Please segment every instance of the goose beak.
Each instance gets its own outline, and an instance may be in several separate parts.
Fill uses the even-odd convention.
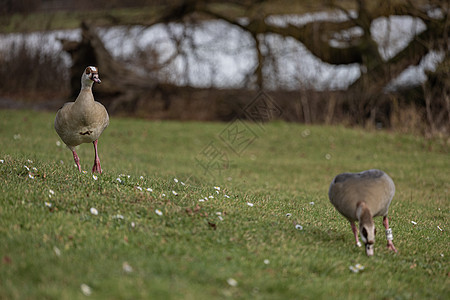
[[[369,244],[369,243],[365,245],[365,248],[367,256],[373,256],[374,252],[374,244]]]
[[[95,74],[92,76],[92,80],[96,83],[100,84],[101,82],[101,80],[97,77],[99,76]]]

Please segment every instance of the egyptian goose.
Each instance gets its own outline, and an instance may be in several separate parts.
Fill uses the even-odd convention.
[[[92,92],[92,87],[94,82],[100,84],[101,82],[98,76],[98,68],[89,65],[82,74],[81,81],[81,90],[75,102],[71,102],[65,103],[63,107],[57,112],[54,124],[56,131],[62,140],[73,153],[74,160],[81,173],[81,168],[78,156],[74,148],[83,143],[88,143],[93,142],[95,153],[95,158],[92,173],[102,173],[97,147],[98,139],[103,131],[109,124],[109,116],[104,106],[100,103],[95,101]]]
[[[389,250],[397,251],[392,242],[393,238],[392,231],[389,227],[388,218],[388,212],[389,206],[395,193],[395,186],[393,181],[387,174],[380,170],[374,169],[356,173],[343,173],[336,176],[331,183],[329,189],[329,198],[331,202],[340,213],[350,221],[351,226],[356,242],[356,246],[362,246],[358,239],[358,230],[354,222],[358,221],[362,241],[364,242],[367,256],[372,256],[374,252],[375,235],[376,231],[373,218],[377,216],[383,216],[383,224],[386,230],[387,246]]]

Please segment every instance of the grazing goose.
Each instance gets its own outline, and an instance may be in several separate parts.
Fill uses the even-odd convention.
[[[57,112],[54,124],[56,131],[62,140],[73,153],[74,160],[81,173],[81,167],[79,162],[79,158],[74,148],[83,143],[88,143],[93,142],[95,153],[94,165],[92,169],[92,173],[102,173],[97,148],[98,139],[109,123],[109,116],[104,106],[100,103],[95,101],[92,92],[92,88],[94,81],[100,85],[101,81],[98,76],[98,68],[90,66],[85,69],[82,75],[81,80],[81,90],[75,102],[68,102]]]
[[[388,209],[395,192],[395,186],[393,181],[387,174],[380,170],[373,169],[357,173],[343,173],[336,176],[330,184],[329,193],[329,198],[331,202],[340,213],[350,221],[351,226],[356,242],[357,246],[361,246],[358,237],[358,230],[354,222],[358,221],[362,241],[365,243],[366,254],[370,257],[374,252],[375,233],[376,233],[373,217],[379,216],[383,216],[383,223],[385,230],[387,241],[387,248],[396,252],[397,251],[392,242],[393,238],[392,231],[389,227],[388,218]]]

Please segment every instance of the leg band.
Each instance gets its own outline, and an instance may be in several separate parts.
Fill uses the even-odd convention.
[[[392,229],[390,228],[389,228],[385,230],[386,236],[386,238],[388,241],[392,241],[393,239]]]

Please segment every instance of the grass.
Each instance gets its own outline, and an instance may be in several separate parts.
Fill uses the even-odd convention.
[[[136,24],[146,25],[151,23],[167,10],[168,5],[149,5],[151,6],[133,7],[129,8],[119,7],[111,9],[100,9],[82,10],[40,11],[23,14],[17,13],[0,16],[0,33],[15,33],[20,32],[24,33],[29,32],[53,30],[72,29],[79,28],[82,21],[89,21],[93,22],[98,26],[114,26]],[[279,1],[277,0],[255,6],[253,10],[259,12],[264,11],[268,14],[302,14],[326,9],[326,6],[316,1],[309,0],[301,2],[290,0],[285,0]],[[228,2],[210,4],[209,6],[214,10],[227,15],[239,17],[248,15],[249,13],[254,14],[246,9],[242,6],[231,4]],[[352,1],[340,2],[341,7],[353,7]]]
[[[94,21],[97,26],[110,26],[117,25],[117,22],[128,24],[135,24],[139,22],[145,23],[154,18],[155,10],[151,8],[123,8],[121,9],[85,11],[76,11],[37,12],[26,14],[12,14],[8,16],[2,16],[0,19],[0,33],[6,33],[29,32],[55,30],[72,29],[79,28],[82,21],[89,20]]]
[[[89,9],[83,8],[49,11],[35,11],[27,13],[19,13],[5,14],[0,16],[0,33],[6,34],[11,33],[71,29],[79,28],[82,21],[89,21],[93,22],[98,26],[112,26],[140,24],[143,25],[149,24],[163,13],[172,4],[142,6],[129,8],[117,6],[114,8],[106,9],[97,3],[92,3],[95,8]],[[254,5],[252,9],[248,10],[246,6],[234,5],[226,1],[214,3],[210,3],[209,7],[213,10],[225,15],[235,17],[250,16],[263,13],[268,15],[273,14],[302,14],[333,9],[333,5],[325,1],[303,0],[304,1],[286,0],[274,0],[272,1],[267,1]],[[352,0],[339,0],[339,7],[356,10],[356,3]],[[379,2],[367,3],[369,10],[373,10],[379,8]],[[405,3],[405,0],[392,0],[388,3],[392,6]],[[429,1],[420,0],[416,0],[417,5],[421,4],[424,5]]]
[[[249,138],[232,140],[235,123],[192,123],[146,121],[112,117],[111,123],[99,141],[100,156],[104,173],[95,180],[90,172],[79,174],[74,166],[70,150],[56,144],[59,139],[52,126],[54,114],[30,111],[4,111],[0,112],[0,192],[0,299],[85,299],[80,285],[89,285],[92,299],[321,299],[333,297],[343,299],[446,299],[450,293],[449,274],[449,223],[450,155],[448,141],[376,131],[369,132],[341,127],[309,126],[274,121],[263,126],[245,124]],[[327,193],[329,183],[337,173],[360,170],[379,167],[389,173],[396,183],[397,192],[390,209],[390,221],[398,254],[386,251],[384,234],[378,235],[374,257],[366,257],[363,249],[354,246],[350,226],[329,203]],[[93,146],[84,144],[77,149],[84,170],[90,170],[93,162]],[[212,155],[214,147],[224,154],[222,162],[206,174],[199,163],[212,162],[202,152]],[[358,274],[350,272],[349,265],[361,264],[366,268]],[[237,154],[224,144],[232,141]],[[381,218],[375,222],[382,233]],[[295,224],[303,225],[303,230],[296,230]],[[91,213],[91,207],[98,211],[97,215]]]

